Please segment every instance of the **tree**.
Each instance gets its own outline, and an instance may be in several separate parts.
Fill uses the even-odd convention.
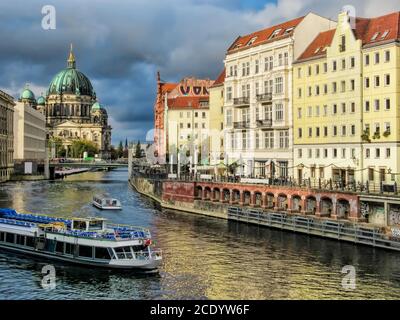
[[[118,158],[118,152],[115,147],[116,146],[111,146],[110,149],[111,160],[117,160]]]
[[[65,150],[63,147],[62,139],[58,137],[51,137],[49,140],[49,145],[51,149],[54,145],[55,151],[55,156],[57,157],[61,157],[65,156]]]
[[[122,158],[123,156],[123,151],[124,151],[123,147],[123,143],[124,142],[120,141],[117,151],[118,155],[118,158]]]
[[[135,158],[141,158],[142,154],[141,145],[139,140],[138,143],[136,145],[135,154]]]
[[[87,152],[89,157],[94,157],[94,155],[99,153],[99,149],[98,149],[97,145],[90,141],[82,139],[78,139],[73,141],[71,148],[72,153],[72,157],[77,158],[82,158],[85,151],[86,152]]]

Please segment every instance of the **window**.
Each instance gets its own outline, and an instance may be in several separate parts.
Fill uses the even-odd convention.
[[[328,135],[328,128],[326,125],[324,128],[324,137],[327,137]]]
[[[371,78],[367,77],[365,79],[365,88],[369,88],[370,86],[370,79]]]
[[[298,119],[301,119],[302,117],[302,108],[298,108]]]
[[[298,131],[298,138],[302,138],[302,128],[299,128]]]
[[[310,66],[308,66],[308,76],[311,76],[312,74],[312,67]]]
[[[276,29],[271,35],[269,38],[269,39],[273,39],[274,38],[280,33],[282,29]]]
[[[328,64],[326,63],[323,64],[323,69],[324,73],[327,73],[328,69]]]
[[[344,52],[346,49],[346,39],[345,35],[342,35],[341,38],[341,42],[339,46],[339,52]]]
[[[391,51],[385,51],[385,62],[389,62],[391,57],[390,52]]]
[[[259,60],[255,60],[255,74],[258,74],[259,72]]]
[[[312,135],[312,128],[310,128],[312,127],[308,128],[308,137],[310,137],[311,139]]]
[[[355,66],[355,57],[351,57],[350,60],[350,68],[354,68]]]
[[[351,134],[353,137],[356,133],[356,130],[355,125],[351,125]]]
[[[324,116],[327,116],[328,114],[328,106],[326,105],[323,106],[324,112]]]
[[[277,77],[275,80],[275,92],[279,94],[282,93],[283,93],[283,78],[281,77]]]
[[[312,108],[310,105],[308,108],[308,117],[312,117]]]
[[[98,259],[107,260],[111,259],[109,252],[107,248],[97,247],[95,249],[95,258]]]
[[[369,159],[370,157],[370,150],[368,147],[366,150],[366,158]]]
[[[355,80],[353,79],[351,80],[350,81],[350,90],[353,91],[355,90]]]
[[[278,65],[281,66],[283,65],[283,55],[280,53],[278,56]]]
[[[333,126],[333,136],[337,136],[337,126]]]
[[[385,86],[389,86],[391,81],[390,76],[390,74],[386,74],[384,78],[385,78]]]
[[[273,149],[274,147],[274,132],[265,132],[264,135],[264,147],[267,149]]]
[[[333,61],[332,66],[332,70],[335,71],[337,70],[337,61]]]
[[[252,37],[254,38],[251,38],[247,44],[247,46],[250,46],[256,41],[257,37]]]
[[[226,97],[227,95],[227,101],[231,101],[232,99],[232,87],[227,87],[227,92]]]
[[[375,41],[379,35],[379,32],[377,32],[372,36],[371,41]]]
[[[345,81],[341,81],[341,92],[345,92],[346,90],[346,82]]]
[[[332,84],[332,93],[336,93],[337,91],[337,84],[338,83],[334,82]]]
[[[373,181],[375,180],[374,173],[375,173],[374,168],[369,168],[368,171],[368,177],[369,181]]]
[[[328,149],[324,149],[323,151],[324,155],[324,158],[328,158]]]
[[[316,75],[319,75],[320,71],[320,67],[318,63],[315,67],[315,71]]]
[[[248,148],[248,136],[247,132],[242,132],[242,148],[243,150]]]
[[[256,82],[255,85],[255,93],[257,97],[260,93],[259,86],[259,82]]]
[[[264,107],[264,119],[267,120],[272,120],[272,107],[271,105],[267,105],[265,106]]]
[[[346,60],[344,59],[342,59],[342,64],[341,62],[342,66],[342,70],[344,70],[346,67]]]
[[[273,70],[274,66],[274,60],[273,56],[270,56],[269,59],[269,69],[272,70]]]
[[[308,149],[308,158],[311,159],[312,157],[312,149]]]
[[[256,149],[260,149],[260,139],[259,134],[257,131],[255,134],[255,147]]]
[[[365,104],[365,112],[369,112],[370,110],[370,101],[366,101]]]
[[[380,60],[380,55],[378,51],[376,54],[375,52],[375,64],[379,64]]]
[[[365,65],[368,66],[369,66],[370,62],[370,57],[368,53],[366,56],[365,54]]]
[[[328,92],[328,85],[326,84],[324,84],[324,94],[327,94]]]
[[[320,137],[320,128],[318,127],[316,127],[316,137]]]
[[[333,158],[337,158],[337,150],[335,147],[333,150]]]
[[[288,52],[285,52],[284,55],[284,64],[287,65],[289,64],[288,57],[289,59],[288,54]]]
[[[337,105],[335,104],[334,103],[332,113],[335,114],[337,114]]]
[[[355,113],[355,104],[353,101],[351,104],[351,113]]]
[[[283,105],[281,104],[276,104],[275,108],[276,114],[276,121],[282,121],[284,120],[283,109]]]
[[[298,88],[298,98],[301,98],[302,96],[302,89],[300,88]]]
[[[64,242],[57,241],[55,250],[58,254],[59,253],[63,254],[64,252]]]
[[[319,117],[320,115],[320,108],[321,107],[317,106],[315,108],[315,113],[316,117]]]
[[[342,126],[342,136],[346,136],[346,126]]]
[[[386,158],[390,158],[391,156],[391,150],[392,149],[388,148],[386,150]]]
[[[316,149],[315,152],[316,150],[316,158],[320,158],[320,149]]]
[[[376,158],[380,158],[380,150],[381,149],[377,148],[375,150],[375,156]]]
[[[11,233],[6,233],[6,236],[5,241],[9,243],[14,243],[15,241],[15,235]]]
[[[317,85],[315,89],[317,97],[318,96],[320,95],[320,87]]]
[[[298,73],[297,77],[300,79],[302,74],[301,70],[303,69],[299,68],[297,69]]]
[[[385,125],[385,132],[390,133],[391,131],[391,127],[390,122],[386,122]]]
[[[379,111],[380,109],[380,101],[381,100],[378,99],[374,100],[374,109],[375,111]]]
[[[385,110],[390,110],[391,108],[391,100],[389,99],[385,99]]]
[[[341,104],[342,108],[342,114],[345,114],[346,112],[346,104],[344,103]]]
[[[302,149],[298,149],[298,158],[302,158]]]
[[[342,151],[342,158],[345,159],[346,157],[346,149],[343,148]]]
[[[375,87],[379,87],[380,85],[380,77],[379,76],[375,76],[375,82],[374,80]]]

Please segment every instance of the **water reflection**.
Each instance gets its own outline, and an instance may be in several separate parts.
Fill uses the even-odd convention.
[[[0,207],[14,207],[20,211],[45,213],[62,216],[103,216],[115,222],[142,225],[150,228],[157,244],[164,251],[164,260],[159,274],[155,276],[87,269],[68,265],[56,264],[57,289],[52,291],[43,290],[39,284],[42,278],[41,269],[46,262],[4,253],[0,253],[0,298],[11,299],[230,299],[400,299],[400,285],[399,254],[313,237],[262,228],[194,215],[159,210],[153,202],[135,193],[127,184],[127,171],[119,171],[87,173],[51,183],[43,182],[11,183],[0,185]],[[123,201],[123,210],[119,212],[104,212],[90,206],[93,194],[107,192]],[[341,289],[342,269],[344,265],[354,265],[357,271],[357,288],[354,292]]]

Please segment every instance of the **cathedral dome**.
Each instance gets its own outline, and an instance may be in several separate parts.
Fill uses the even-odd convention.
[[[68,64],[67,68],[61,71],[54,77],[49,86],[48,93],[49,95],[54,94],[54,95],[65,94],[82,95],[89,96],[95,98],[96,95],[94,91],[91,83],[87,76],[86,76],[81,72],[76,69],[75,57],[73,53],[71,48],[70,54],[68,60]]]
[[[37,102],[38,105],[45,105],[45,101],[46,102],[44,97],[43,96],[39,96],[41,97],[38,97]]]
[[[92,107],[91,110],[93,111],[103,109],[102,105],[98,102],[95,102]]]
[[[33,92],[28,88],[26,87],[23,91],[21,95],[21,99],[24,99],[33,101],[35,100],[35,96]]]

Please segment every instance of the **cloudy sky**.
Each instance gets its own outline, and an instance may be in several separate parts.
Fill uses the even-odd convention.
[[[0,0],[0,88],[17,98],[27,82],[36,95],[45,92],[53,76],[65,67],[70,43],[74,44],[78,68],[90,78],[101,103],[107,107],[113,129],[113,144],[121,140],[143,140],[153,125],[153,106],[156,88],[156,71],[160,69],[162,80],[176,82],[185,76],[215,79],[222,69],[225,51],[238,36],[290,19],[303,15],[311,11],[335,19],[342,6],[351,4],[356,8],[358,16],[369,17],[400,10],[400,1],[392,0],[215,0],[73,0],[66,1],[33,0]],[[42,29],[42,8],[46,5],[53,5],[56,10],[56,30],[46,30]]]

